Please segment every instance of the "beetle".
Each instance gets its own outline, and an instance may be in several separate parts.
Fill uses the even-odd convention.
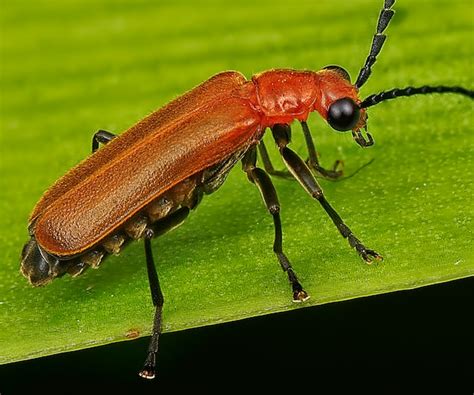
[[[384,101],[404,96],[434,93],[457,93],[474,99],[474,91],[458,86],[428,86],[394,89],[371,95],[363,100],[359,99],[359,91],[371,75],[372,67],[386,39],[384,32],[394,14],[394,0],[385,0],[380,14],[368,57],[353,85],[347,71],[340,66],[330,65],[318,71],[278,69],[262,72],[248,80],[240,73],[233,71],[219,73],[145,118],[118,136],[101,129],[93,135],[92,154],[59,179],[40,199],[29,218],[29,239],[21,253],[21,272],[34,287],[44,285],[66,274],[77,276],[89,267],[97,268],[106,256],[119,254],[130,240],[143,239],[149,283],[155,311],[152,334],[145,363],[139,375],[149,379],[154,377],[164,300],[154,262],[151,246],[151,239],[179,226],[205,195],[213,193],[223,184],[231,169],[240,161],[249,181],[256,185],[273,220],[275,232],[273,250],[292,287],[293,301],[304,302],[309,298],[283,250],[279,200],[269,174],[280,176],[291,175],[323,208],[352,248],[368,263],[383,257],[374,250],[366,247],[353,233],[326,198],[315,176],[336,179],[342,175],[341,162],[336,162],[330,170],[322,167],[306,120],[311,112],[317,111],[335,131],[351,132],[356,143],[364,148],[375,143],[367,128],[367,108]],[[301,122],[310,159],[305,161],[288,147],[291,140],[291,121]],[[262,138],[267,128],[271,129],[277,147],[289,173],[274,171]],[[263,163],[263,168],[257,166],[257,154]]]

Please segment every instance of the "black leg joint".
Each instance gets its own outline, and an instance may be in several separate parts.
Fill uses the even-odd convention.
[[[279,147],[282,148],[287,145],[291,142],[291,129],[289,125],[287,124],[276,124],[271,128],[273,136]]]

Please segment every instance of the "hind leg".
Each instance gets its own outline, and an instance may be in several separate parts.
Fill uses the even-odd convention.
[[[149,345],[147,357],[145,361],[143,369],[139,373],[140,376],[147,379],[154,379],[156,370],[156,357],[159,345],[159,339],[162,332],[162,314],[164,299],[161,289],[151,246],[151,238],[165,233],[180,225],[188,215],[190,210],[187,208],[181,208],[163,219],[157,222],[145,231],[144,240],[146,260],[147,270],[152,301],[156,309],[154,317],[152,334]]]

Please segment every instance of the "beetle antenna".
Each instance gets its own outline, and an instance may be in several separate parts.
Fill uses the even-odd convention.
[[[372,65],[376,62],[376,57],[380,52],[385,41],[386,37],[384,34],[382,34],[387,27],[395,11],[391,9],[396,0],[385,0],[383,9],[382,9],[378,19],[376,33],[373,37],[371,48],[368,56],[363,67],[362,67],[360,71],[356,82],[355,87],[359,89],[367,80],[371,74],[371,69]]]
[[[474,91],[462,87],[456,86],[433,86],[411,87],[412,86],[401,89],[397,88],[390,90],[371,95],[364,99],[360,104],[360,108],[365,108],[373,106],[383,101],[405,96],[410,96],[420,94],[443,93],[455,93],[464,95],[474,99]]]

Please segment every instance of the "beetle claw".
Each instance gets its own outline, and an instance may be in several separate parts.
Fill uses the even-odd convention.
[[[155,377],[155,368],[149,365],[145,365],[142,370],[138,373],[140,377],[147,379],[154,379]]]
[[[295,303],[299,303],[304,302],[310,299],[310,295],[306,294],[308,293],[302,289],[298,291],[295,291],[293,294],[293,302]]]
[[[370,249],[366,249],[363,245],[359,245],[361,246],[361,248],[357,248],[358,253],[367,264],[371,264],[375,261],[382,261],[383,257],[375,251]]]

